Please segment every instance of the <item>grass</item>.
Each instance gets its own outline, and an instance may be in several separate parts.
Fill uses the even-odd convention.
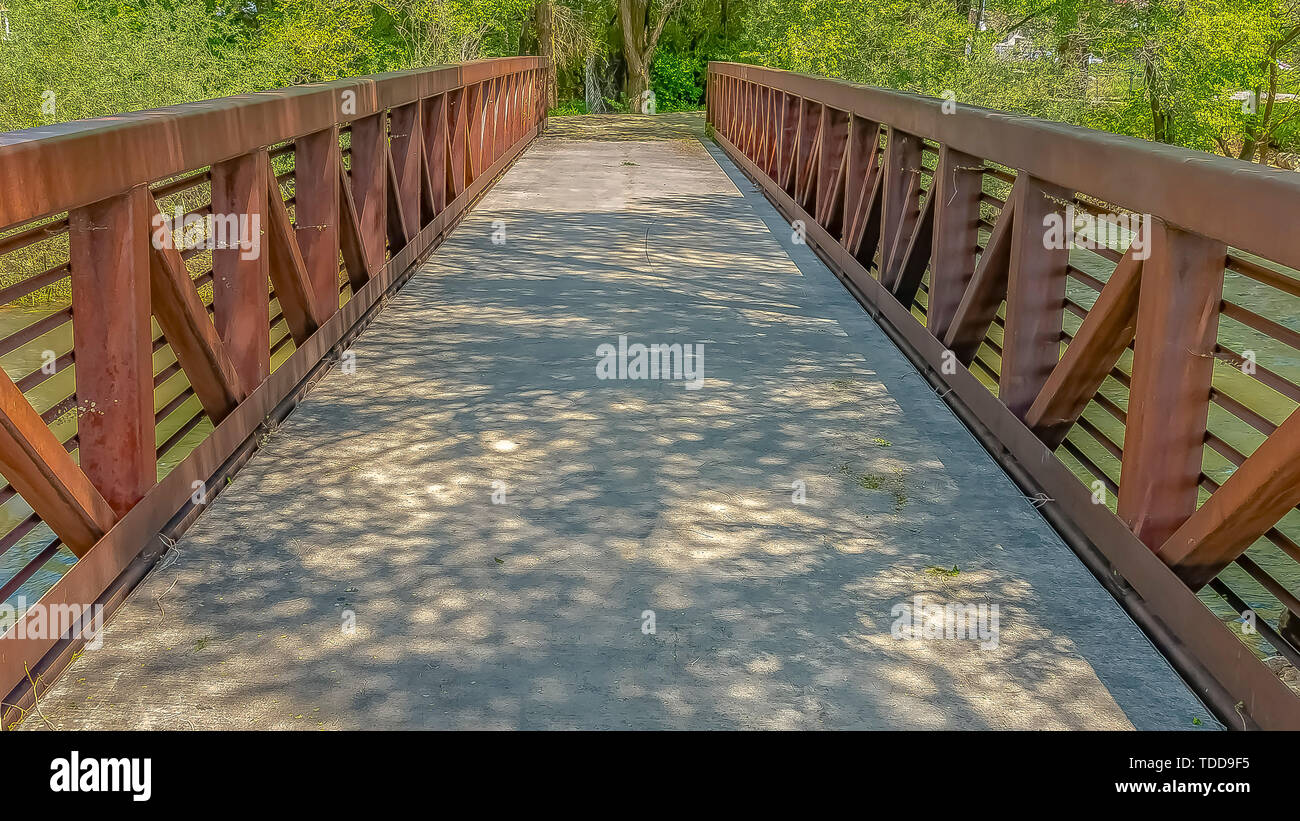
[[[893,497],[895,513],[905,509],[909,501],[901,474],[876,474],[870,473],[854,474],[848,463],[844,463],[839,466],[841,472],[853,478],[854,482],[863,490],[874,491],[882,490],[890,493]]]
[[[857,482],[860,487],[867,490],[878,490],[882,486],[885,477],[874,474],[864,474],[857,477]]]
[[[588,114],[588,109],[584,100],[572,99],[558,103],[556,107],[548,111],[548,116],[565,116],[584,115]]]
[[[38,240],[27,246],[0,257],[0,289],[14,286],[68,262],[69,258],[69,239],[66,230]],[[8,303],[4,307],[39,308],[61,307],[71,303],[71,277],[65,277]],[[201,183],[189,189],[159,199],[158,204],[163,213],[170,215],[178,205],[188,212],[211,202],[210,183]],[[206,251],[192,257],[188,262],[192,275],[210,268],[212,255]],[[6,232],[0,232],[0,236],[29,230],[33,225],[46,224],[62,219],[65,215],[59,214],[38,223],[24,225]],[[293,165],[290,157],[277,158],[277,172],[282,173]],[[205,286],[206,293],[201,293],[201,297],[209,301],[211,297],[211,286]],[[186,173],[201,173],[204,169]]]
[[[0,288],[9,288],[68,261],[68,239],[66,233],[50,237],[0,257]],[[71,279],[67,276],[9,303],[16,307],[38,308],[67,305],[71,300]]]
[[[39,289],[16,300],[10,304],[14,306],[29,308],[47,308],[58,307],[69,304],[71,300],[71,289],[70,278],[66,278]],[[30,275],[24,274],[15,274],[9,271],[0,272],[0,288],[6,288],[28,279]]]

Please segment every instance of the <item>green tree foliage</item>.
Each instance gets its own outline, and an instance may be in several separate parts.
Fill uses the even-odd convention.
[[[701,60],[667,52],[654,61],[651,71],[651,84],[656,97],[657,110],[661,112],[692,110],[700,107],[704,95],[703,76],[705,65]]]
[[[0,42],[0,127],[11,129],[278,87],[419,66],[520,53],[521,39],[533,7],[532,0],[164,0],[5,0],[10,34]]]
[[[256,86],[258,77],[246,58],[248,44],[236,18],[216,13],[202,0],[144,0],[130,3],[95,0],[7,0],[9,37],[0,42],[0,118],[4,127],[15,128],[202,99]]]
[[[951,92],[961,102],[1005,109],[1264,162],[1291,164],[1291,153],[1300,151],[1300,75],[1300,0],[635,0],[263,0],[6,0],[10,34],[0,47],[0,127],[15,128],[247,91],[425,65],[520,53],[553,53],[557,64],[559,104],[579,111],[585,85],[627,107],[627,89],[642,90],[647,73],[661,111],[701,105],[707,60],[750,62],[933,95]],[[630,29],[639,43],[630,52],[624,34]]]

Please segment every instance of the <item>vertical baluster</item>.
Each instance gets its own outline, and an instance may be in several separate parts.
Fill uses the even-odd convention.
[[[520,74],[511,75],[511,84],[512,90],[509,114],[509,130],[511,147],[520,138],[522,131],[522,121],[521,117],[522,105],[525,98],[526,87]]]
[[[1156,550],[1196,509],[1211,386],[1226,256],[1225,244],[1170,227],[1153,219],[1148,257],[1143,264],[1117,512],[1143,543]]]
[[[466,185],[471,184],[483,172],[484,108],[484,84],[481,83],[468,87],[467,130],[467,164]]]
[[[393,108],[391,114],[391,145],[398,184],[398,192],[406,219],[407,233],[413,237],[418,233],[423,223],[421,215],[421,176],[420,155],[422,143],[422,127],[421,106],[419,101]]]
[[[853,114],[850,120],[845,162],[846,168],[844,202],[845,212],[842,245],[852,253],[861,234],[866,215],[864,199],[870,194],[870,187],[874,181],[869,176],[875,168],[873,151],[878,144],[879,124]]]
[[[881,281],[889,286],[894,282],[902,253],[910,236],[918,210],[915,198],[921,166],[922,144],[918,137],[889,126],[883,168],[883,192],[879,271]]]
[[[364,251],[372,271],[379,271],[385,260],[386,226],[386,189],[387,115],[385,111],[352,122],[351,184],[358,214]]]
[[[820,104],[813,100],[801,99],[799,109],[799,129],[796,153],[795,191],[794,196],[795,200],[804,207],[808,208],[815,170],[814,160],[819,136],[820,116]]]
[[[504,90],[505,78],[499,77],[491,81],[490,89],[488,123],[486,127],[485,136],[490,145],[484,165],[485,169],[491,166],[498,158],[501,152],[504,135],[502,127],[502,113],[504,105]]]
[[[214,165],[211,170],[212,210],[214,214],[239,219],[241,240],[256,245],[251,251],[239,247],[214,249],[212,258],[214,320],[217,331],[247,395],[267,378],[270,372],[268,310],[269,250],[263,241],[263,231],[267,226],[268,183],[266,179],[268,163],[267,152],[262,150]]]
[[[157,482],[150,291],[150,262],[151,214],[149,190],[142,185],[118,196],[69,212],[69,236],[80,466],[117,516],[125,514]]]
[[[465,190],[469,163],[468,154],[467,90],[463,88],[447,92],[448,162],[446,180],[446,199],[449,203]]]
[[[1059,359],[1069,253],[1067,247],[1046,247],[1046,221],[1053,212],[1062,219],[1071,192],[1020,172],[1024,183],[1015,189],[1015,220],[1012,227],[1002,359],[999,383],[999,399],[1021,420],[1042,389]]]
[[[927,328],[936,338],[943,339],[974,271],[977,259],[981,193],[983,182],[982,161],[976,157],[945,146],[941,146],[935,179],[935,224],[932,244],[929,304],[926,320]]]
[[[849,136],[849,115],[845,112],[824,106],[821,123],[822,143],[818,176],[819,183],[816,198],[816,219],[833,237],[840,234],[843,222],[844,200],[845,155]]]
[[[339,308],[340,235],[339,230],[339,128],[336,126],[298,139],[295,144],[295,233],[311,288],[314,311],[323,322]]]
[[[426,101],[426,112],[423,119],[424,125],[424,142],[432,190],[434,212],[430,218],[440,213],[445,209],[447,201],[447,143],[446,139],[447,103],[448,94],[443,93]]]
[[[792,195],[794,191],[795,170],[797,162],[796,157],[796,149],[798,144],[801,98],[783,92],[782,99],[780,158],[777,182],[783,190]]]

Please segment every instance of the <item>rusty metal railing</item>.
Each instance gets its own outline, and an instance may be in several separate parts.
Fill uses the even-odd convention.
[[[1290,172],[957,103],[752,66],[710,63],[707,113],[717,141],[798,229],[1036,502],[1049,519],[1230,727],[1300,728],[1300,701],[1260,659],[1273,647],[1273,666],[1300,665],[1300,276],[1300,248],[1291,220],[1300,203],[1300,177]]]
[[[545,125],[544,60],[520,57],[402,72],[221,99],[0,135],[0,490],[0,602],[20,612],[0,643],[0,693],[6,693],[1,723],[8,727],[57,676],[87,638],[83,622],[64,630],[35,629],[33,602],[46,614],[61,607],[116,606],[161,552],[160,531],[191,521],[250,452],[267,419],[276,419],[377,311],[381,299],[399,284]]]

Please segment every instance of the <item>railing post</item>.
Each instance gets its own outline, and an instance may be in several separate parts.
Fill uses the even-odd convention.
[[[151,200],[147,186],[140,185],[121,195],[69,212],[69,232],[80,467],[117,515],[124,515],[157,482],[150,288]]]
[[[721,89],[718,104],[717,121],[715,125],[728,140],[732,140],[733,132],[734,84],[733,77],[720,77]]]
[[[1045,220],[1050,214],[1063,211],[1073,193],[1020,172],[1026,183],[1015,188],[1015,219],[1012,230],[1006,299],[1005,327],[998,397],[1017,418],[1022,419],[1042,389],[1059,359],[1069,257],[1068,242],[1052,248],[1046,247]],[[1067,237],[1073,227],[1065,226]]]
[[[774,155],[776,142],[774,138],[775,124],[775,116],[773,112],[775,92],[771,89],[763,85],[760,89],[760,104],[758,120],[759,135],[757,152],[755,160],[758,167],[766,174],[772,175],[772,159]]]
[[[546,116],[549,97],[548,92],[547,76],[544,71],[539,69],[534,72],[533,99],[529,126],[538,126],[543,124]]]
[[[484,82],[467,87],[467,164],[466,185],[471,184],[484,170],[483,157],[484,151],[485,95]]]
[[[820,104],[812,100],[800,98],[799,105],[799,120],[796,153],[796,164],[794,187],[794,198],[798,204],[806,210],[810,210],[811,195],[815,174],[815,153],[818,147],[820,120]]]
[[[505,113],[506,121],[506,126],[505,130],[506,138],[504,149],[508,149],[517,140],[519,132],[518,114],[519,106],[518,102],[520,91],[519,78],[517,74],[509,74],[507,78],[508,95]]]
[[[511,116],[514,105],[515,84],[513,75],[505,75],[499,79],[499,92],[497,142],[495,159],[499,159],[513,142],[513,126]]]
[[[773,178],[777,176],[777,164],[779,156],[782,125],[780,121],[781,109],[781,92],[769,87],[763,86],[760,113],[761,146],[756,163],[766,175]]]
[[[510,118],[511,125],[510,130],[512,146],[521,137],[526,126],[524,120],[523,114],[526,110],[528,89],[525,76],[516,74],[511,76],[514,89]]]
[[[525,127],[529,88],[527,72],[515,72],[510,75],[513,87],[511,111],[509,118],[510,125],[509,129],[511,136],[510,145],[517,141],[522,134]]]
[[[364,252],[372,271],[379,271],[384,262],[386,238],[386,188],[387,116],[384,111],[352,122],[351,135],[351,182],[358,215]]]
[[[534,108],[535,88],[533,78],[535,71],[529,71],[518,75],[517,83],[519,87],[518,96],[518,106],[516,120],[517,137],[521,137],[531,127]]]
[[[716,86],[718,78],[713,71],[711,65],[705,67],[707,80],[705,98],[706,124],[716,128],[715,117]]]
[[[1135,344],[1117,509],[1118,514],[1146,546],[1157,550],[1196,510],[1211,387],[1226,258],[1225,244],[1171,227],[1154,218],[1139,294]]]
[[[447,124],[450,130],[448,144],[448,171],[444,183],[446,187],[446,198],[449,203],[465,190],[469,165],[468,146],[467,94],[466,89],[462,88],[448,92]]]
[[[731,77],[727,80],[724,132],[731,142],[738,145],[737,140],[739,111],[741,102],[740,95],[740,83],[737,78]]]
[[[211,170],[212,210],[214,214],[239,219],[241,240],[252,240],[255,244],[252,252],[240,247],[218,248],[213,251],[213,298],[215,326],[246,394],[262,383],[270,373],[268,309],[269,255],[262,233],[267,227],[267,151],[263,150],[214,165]]]
[[[731,140],[743,154],[744,124],[744,117],[746,109],[746,102],[747,84],[739,78],[733,78],[732,88],[731,119]]]
[[[742,115],[742,152],[752,160],[755,156],[755,149],[757,137],[757,125],[756,127],[759,88],[756,84],[747,82],[745,86],[744,99],[744,107]]]
[[[295,232],[312,292],[311,298],[316,314],[322,322],[339,308],[340,254],[339,207],[339,128],[335,127],[299,138],[295,145]]]
[[[426,111],[423,117],[424,131],[424,144],[432,189],[433,213],[430,218],[434,217],[445,209],[447,202],[447,164],[448,160],[447,131],[447,107],[448,93],[443,93],[426,100]]]
[[[922,165],[922,144],[919,138],[888,125],[883,171],[883,191],[879,265],[878,270],[880,281],[888,286],[892,285],[896,271],[918,212],[915,195],[919,188],[919,176]]]
[[[505,108],[507,77],[498,77],[492,81],[490,126],[491,148],[489,154],[490,160],[485,163],[485,167],[490,167],[499,157],[502,152],[504,140],[503,113]]]
[[[407,233],[414,238],[422,226],[420,203],[420,157],[422,139],[421,132],[422,128],[421,105],[417,102],[394,108],[391,115],[391,130],[393,159],[398,183],[398,192],[406,219]]]
[[[848,145],[846,149],[846,173],[844,193],[844,228],[840,243],[851,253],[856,253],[864,233],[872,204],[870,199],[876,186],[877,167],[876,156],[879,140],[879,124],[854,115],[850,119]]]
[[[929,299],[926,320],[927,328],[937,339],[943,339],[974,271],[977,259],[980,204],[983,181],[983,162],[978,158],[945,146],[941,146],[937,172],[932,183],[935,187],[935,224],[932,244]]]
[[[844,202],[845,155],[849,140],[849,114],[825,105],[823,109],[820,128],[822,143],[820,151],[820,164],[815,202],[815,219],[833,236],[839,236],[842,230]]]
[[[777,156],[775,180],[778,186],[787,193],[793,195],[794,185],[795,152],[797,143],[799,127],[799,112],[800,98],[781,92],[780,131]]]

